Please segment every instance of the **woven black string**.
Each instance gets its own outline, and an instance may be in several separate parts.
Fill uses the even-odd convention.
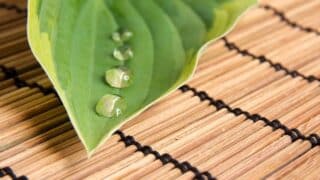
[[[276,120],[270,120],[258,114],[252,114],[239,108],[233,108],[221,100],[216,100],[208,95],[206,92],[202,91],[198,91],[194,88],[191,87],[187,85],[185,85],[180,88],[181,92],[186,92],[190,91],[202,101],[209,101],[212,106],[216,107],[217,110],[225,109],[232,113],[236,116],[244,115],[248,120],[253,120],[251,121],[256,122],[260,121],[264,122],[266,126],[268,126],[272,127],[274,131],[278,129],[280,129],[284,131],[285,135],[291,136],[290,137],[292,141],[293,142],[297,140],[309,141],[311,143],[312,147],[316,146],[320,146],[320,139],[319,135],[315,134],[312,134],[306,137],[297,129],[290,129],[279,121],[280,120],[274,119]]]
[[[230,112],[236,115],[236,116],[243,115],[255,122],[259,121],[259,120],[264,122],[275,130],[280,129],[284,130],[285,134],[290,136],[293,142],[299,139],[307,140],[314,146],[320,145],[320,137],[316,134],[311,134],[310,136],[306,137],[300,133],[298,129],[289,129],[278,120],[271,121],[266,118],[256,114],[252,115],[249,113],[238,108],[233,109],[222,101],[217,99],[217,101],[210,97],[204,92],[199,92],[194,89],[186,85],[180,88],[184,92],[191,91],[203,101],[207,100],[219,110],[225,108]],[[158,152],[154,150],[149,146],[143,146],[131,136],[125,136],[124,133],[119,130],[114,133],[119,135],[122,142],[127,146],[135,145],[136,149],[146,155],[152,154],[164,164],[171,163],[183,173],[190,171],[195,174],[195,179],[216,179],[208,171],[202,173],[188,162],[180,162],[167,153],[162,155]],[[232,43],[230,43],[224,38],[226,45],[230,50],[233,49],[244,55],[253,57],[261,62],[267,62],[278,71],[283,70],[289,75],[293,77],[299,76],[311,82],[316,80],[320,81],[320,80],[313,76],[305,76],[296,71],[291,71],[279,64],[275,64],[270,60],[263,56],[256,56],[250,53],[246,50],[242,50],[238,48]],[[1,65],[0,67],[8,78],[13,78],[16,86],[20,88],[23,87],[37,88],[45,94],[53,93],[57,95],[56,91],[52,88],[44,88],[36,83],[30,84],[18,77],[16,71],[13,69],[8,69]],[[268,5],[261,5],[261,7],[267,10],[272,10],[274,14],[280,17],[280,19],[284,21],[291,26],[307,32],[312,32],[320,36],[320,32],[312,28],[303,26],[291,21],[281,12],[274,8]],[[17,177],[10,167],[6,167],[1,169],[0,170],[0,177],[9,176],[15,180],[28,180],[26,176]],[[28,9],[23,9],[15,5],[9,5],[5,3],[0,3],[0,8],[10,10],[14,10],[18,13],[26,13]]]
[[[5,168],[0,168],[0,178],[3,177],[8,176],[13,180],[27,180],[29,179],[25,176],[23,176],[17,177],[17,176],[14,172],[10,167],[3,167]]]
[[[15,84],[18,88],[27,86],[31,88],[34,87],[39,88],[42,93],[47,94],[50,92],[54,92],[54,90],[52,89],[46,89],[41,86],[36,84],[32,84],[32,85],[26,83],[25,81],[18,78],[17,75],[16,71],[13,69],[9,69],[1,65],[0,68],[5,74],[6,77],[9,78],[14,78],[14,80]],[[8,176],[13,180],[27,180],[29,179],[25,176],[22,176],[18,177],[10,167],[3,167],[5,168],[0,168],[0,178],[7,176]],[[0,9],[14,10],[15,11],[20,14],[21,13],[25,14],[28,11],[25,9],[23,9],[13,4],[8,4],[1,2],[0,3]]]
[[[221,38],[224,42],[226,47],[230,50],[234,50],[238,53],[244,56],[247,56],[253,58],[253,60],[257,60],[261,63],[267,63],[276,71],[284,71],[286,75],[288,75],[292,77],[293,78],[300,77],[309,82],[310,83],[314,82],[315,81],[319,81],[320,83],[320,78],[318,78],[312,75],[308,76],[305,75],[295,70],[290,70],[281,64],[279,63],[275,63],[271,60],[266,57],[267,56],[262,55],[258,56],[252,53],[247,50],[244,50],[242,49],[233,42],[231,42],[225,37]]]
[[[317,29],[310,27],[306,27],[302,25],[297,23],[298,22],[294,22],[287,17],[286,16],[285,14],[274,7],[273,7],[270,5],[264,4],[260,4],[259,7],[265,9],[265,10],[269,10],[273,12],[274,14],[280,18],[280,20],[284,22],[293,28],[297,28],[298,29],[309,33],[313,33],[319,36],[320,35],[320,31],[317,30]]]
[[[133,136],[126,136],[122,131],[118,130],[113,134],[116,134],[120,136],[120,141],[122,141],[126,146],[127,147],[132,145],[136,147],[136,151],[142,152],[145,156],[151,154],[155,156],[155,158],[161,161],[163,165],[170,163],[171,163],[183,173],[185,173],[189,171],[194,173],[195,177],[195,179],[200,180],[208,179],[210,180],[214,180],[215,178],[208,172],[200,172],[200,170],[193,166],[188,162],[187,161],[183,162],[180,162],[172,157],[170,154],[166,153],[161,155],[159,152],[155,151],[152,147],[148,146],[142,145],[137,141],[135,140]]]
[[[51,94],[53,93],[59,100],[59,97],[57,93],[54,89],[55,88],[45,88],[42,86],[36,83],[33,83],[31,84],[20,78],[19,77],[17,72],[12,68],[10,69],[0,65],[0,68],[4,73],[7,79],[13,79],[14,83],[17,88],[29,87],[30,88],[37,88],[45,95]]]
[[[21,13],[27,13],[27,9],[21,8],[18,6],[14,4],[9,4],[2,2],[0,2],[0,9],[14,10],[15,11],[20,14]]]
[[[160,153],[154,150],[149,146],[142,146],[139,142],[135,140],[133,136],[125,136],[124,133],[118,130],[114,133],[119,135],[121,139],[125,144],[126,146],[130,146],[132,145],[136,146],[137,150],[137,151],[141,152],[145,155],[152,154],[164,164],[171,163],[183,173],[185,173],[189,171],[193,172],[195,176],[195,179],[200,180],[208,179],[211,180],[215,180],[215,176],[214,178],[209,172],[200,172],[197,168],[193,166],[188,162],[180,162],[173,158],[172,157],[171,155],[167,154],[160,155]],[[11,68],[11,69],[7,68],[4,66],[0,65],[0,69],[4,72],[7,79],[13,79],[15,84],[18,88],[27,87],[34,88],[38,88],[42,93],[47,94],[53,93],[59,98],[56,92],[53,88],[45,88],[38,84],[37,83],[29,84],[24,80],[20,78],[19,78],[18,74],[15,69]]]

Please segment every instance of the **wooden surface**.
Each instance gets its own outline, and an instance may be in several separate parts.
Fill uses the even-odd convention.
[[[26,0],[0,0],[0,169],[0,177],[7,179],[14,176],[24,179],[121,179],[230,179],[320,179],[320,79],[320,0],[264,0],[243,17],[240,22],[230,34],[209,46],[201,60],[195,76],[189,83],[123,127],[105,143],[94,156],[88,159],[83,147],[71,126],[67,116],[48,79],[30,52],[26,40],[26,13],[25,8]]]

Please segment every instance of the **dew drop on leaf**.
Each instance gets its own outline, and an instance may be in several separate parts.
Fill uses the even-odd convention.
[[[129,69],[128,69],[124,67],[118,67],[116,68],[110,69],[106,71],[105,75],[105,79],[108,84],[112,87],[117,88],[123,88],[127,87],[131,84],[132,74]]]
[[[118,32],[114,32],[112,35],[112,40],[117,43],[122,43],[121,34]]]
[[[124,99],[116,95],[108,94],[104,96],[98,101],[98,102],[96,106],[96,111],[98,115],[111,118],[114,117],[118,117],[123,113],[126,108],[126,103]]]
[[[121,33],[121,38],[122,42],[124,42],[128,41],[133,37],[133,33],[131,31],[127,30],[123,30]]]
[[[121,44],[123,44],[128,41],[133,37],[133,32],[132,32],[127,29],[121,29],[117,31],[111,34],[113,35],[111,37],[114,42]]]
[[[118,60],[121,61],[125,61],[130,59],[133,58],[134,55],[132,49],[130,47],[126,46],[122,46],[118,48],[116,48],[113,52],[113,57]]]

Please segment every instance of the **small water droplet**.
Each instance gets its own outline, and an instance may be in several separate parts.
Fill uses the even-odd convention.
[[[113,41],[118,43],[122,43],[122,41],[121,34],[118,32],[114,32],[112,35],[112,39]]]
[[[125,61],[129,59],[133,58],[134,55],[132,49],[130,47],[126,46],[121,46],[123,47],[116,48],[113,52],[113,54],[114,58],[120,61]]]
[[[126,103],[124,99],[116,95],[108,94],[107,94],[100,99],[96,106],[96,111],[100,116],[109,117],[109,118],[114,117],[118,117],[123,113],[126,108]]]
[[[123,30],[121,34],[121,38],[123,42],[129,41],[133,36],[133,33],[131,31],[127,30]]]
[[[127,29],[119,29],[119,30],[113,33],[112,36],[112,40],[117,43],[124,43],[130,40],[133,36],[133,32],[132,32]]]
[[[128,87],[131,83],[131,79],[132,74],[131,74],[130,70],[124,67],[118,67],[106,71],[105,75],[105,79],[108,84],[113,87],[118,88],[123,88]]]

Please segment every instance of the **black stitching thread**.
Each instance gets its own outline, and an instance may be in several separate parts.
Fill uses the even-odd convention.
[[[185,85],[180,88],[181,92],[186,92],[190,91],[202,101],[209,101],[211,106],[215,106],[217,110],[220,110],[224,108],[235,115],[236,116],[245,115],[246,119],[251,120],[254,122],[262,121],[263,122],[268,126],[272,127],[274,131],[278,129],[284,130],[284,134],[290,136],[290,137],[293,143],[297,140],[309,141],[311,143],[312,147],[319,146],[320,146],[320,139],[319,135],[315,134],[312,134],[307,137],[302,134],[298,129],[294,128],[295,129],[290,129],[283,124],[278,120],[277,119],[273,120],[272,121],[258,114],[250,114],[250,113],[239,108],[233,108],[221,100],[216,100],[208,95],[206,92],[202,91],[198,91],[194,88],[191,87],[187,85]]]
[[[170,154],[166,153],[161,155],[159,152],[155,151],[152,147],[148,146],[142,145],[137,141],[135,140],[133,136],[126,136],[122,131],[118,130],[113,134],[116,134],[120,136],[120,141],[122,141],[125,145],[127,147],[132,145],[136,147],[136,151],[142,152],[145,156],[151,154],[155,156],[155,158],[161,161],[163,165],[170,163],[171,163],[183,173],[185,173],[189,171],[193,172],[195,174],[195,178],[193,179],[200,180],[208,179],[211,180],[215,180],[216,178],[212,176],[209,172],[203,172],[201,173],[196,167],[192,166],[189,162],[185,161],[186,162],[180,162],[172,157]]]
[[[0,65],[0,67],[1,71],[5,74],[5,78],[8,79],[13,77],[17,75],[17,73],[15,69],[13,68],[7,68],[3,65]]]
[[[276,71],[284,71],[285,73],[293,78],[301,77],[302,78],[310,83],[314,82],[315,81],[319,81],[320,83],[320,78],[318,78],[312,75],[308,76],[305,75],[295,70],[290,70],[281,64],[272,62],[273,61],[269,59],[263,55],[257,56],[247,50],[244,50],[237,46],[234,42],[230,42],[226,37],[223,37],[222,39],[225,45],[230,51],[234,50],[240,54],[244,56],[247,56],[259,61],[261,63],[267,63]]]
[[[36,83],[29,84],[24,80],[20,78],[19,78],[18,74],[15,69],[11,68],[6,68],[5,66],[1,65],[0,64],[0,68],[4,73],[7,80],[12,79],[14,80],[14,83],[16,87],[20,88],[27,87],[32,88],[36,88],[40,90],[44,95],[52,94],[53,93],[60,101],[60,99],[57,93],[54,89],[55,88],[45,88],[42,86]]]
[[[265,9],[265,10],[269,10],[273,12],[274,14],[275,15],[279,17],[281,21],[285,22],[287,24],[293,28],[297,28],[298,29],[309,33],[313,33],[319,36],[320,35],[320,31],[317,30],[317,29],[310,27],[306,27],[302,25],[297,23],[298,22],[294,22],[287,17],[286,17],[285,13],[282,12],[276,9],[276,8],[266,4],[260,4],[260,6],[258,7]]]
[[[312,147],[319,146],[320,144],[320,139],[319,135],[314,133],[315,134],[311,134],[309,137],[305,138],[311,143]]]
[[[20,14],[25,13],[27,13],[27,9],[25,9],[21,8],[14,4],[8,4],[1,2],[0,3],[0,9],[13,10]]]
[[[17,176],[14,172],[10,167],[3,167],[5,168],[0,168],[0,178],[3,177],[8,176],[13,180],[27,180],[29,179],[25,176],[23,176],[17,177]]]
[[[215,176],[214,178],[209,172],[205,172],[201,173],[197,168],[193,166],[188,162],[182,162],[182,163],[172,158],[171,155],[167,154],[160,155],[160,153],[154,150],[149,146],[143,146],[138,142],[135,140],[133,136],[125,136],[124,133],[118,130],[113,134],[118,134],[123,142],[125,143],[126,147],[133,145],[138,149],[136,150],[141,152],[145,155],[152,154],[164,164],[171,163],[183,173],[185,173],[189,171],[193,172],[195,174],[195,178],[194,179],[198,180],[202,180],[206,179],[211,180],[215,180]],[[19,88],[25,87],[34,88],[38,88],[42,93],[46,95],[49,94],[54,93],[57,97],[60,101],[60,99],[56,91],[52,88],[45,88],[38,84],[37,83],[29,84],[24,80],[19,78],[18,74],[14,68],[6,68],[5,66],[1,65],[0,64],[0,69],[4,72],[6,79],[13,79],[14,81],[15,86]],[[0,173],[0,178],[1,176],[1,171]],[[25,180],[23,179],[18,179],[21,180]]]
[[[282,129],[286,135],[290,136],[293,142],[299,139],[308,140],[313,147],[320,145],[320,137],[316,134],[311,134],[310,136],[306,137],[300,133],[299,129],[289,129],[278,120],[271,121],[257,114],[252,115],[248,112],[238,108],[233,109],[221,100],[215,100],[208,96],[207,92],[199,92],[195,89],[191,88],[186,84],[179,89],[183,92],[191,91],[203,101],[209,100],[211,105],[215,106],[219,110],[225,108],[236,116],[244,115],[246,118],[255,122],[259,121],[263,121],[266,125],[271,126],[273,130]],[[172,158],[171,155],[166,153],[162,155],[158,152],[154,150],[149,146],[143,146],[135,140],[133,136],[125,136],[124,133],[119,130],[114,133],[119,135],[122,142],[124,142],[127,147],[132,145],[136,146],[137,150],[141,152],[145,155],[152,154],[164,164],[172,163],[183,173],[190,171],[194,173],[196,177],[193,179],[201,180],[206,178],[210,180],[215,180],[216,178],[211,175],[208,171],[202,173],[188,162],[180,162]],[[235,50],[245,56],[249,56],[258,60],[262,63],[267,62],[277,71],[282,70],[294,78],[299,76],[310,82],[316,81],[320,81],[320,79],[313,76],[309,76],[307,77],[296,71],[290,71],[282,65],[278,63],[275,64],[264,56],[257,56],[251,53],[246,50],[242,50],[233,43],[228,42],[226,38],[223,38],[226,46],[231,50]],[[15,70],[6,68],[4,66],[0,66],[7,78],[13,78],[16,86],[20,88],[23,87],[37,88],[45,94],[54,93],[58,97],[56,91],[52,88],[44,88],[36,83],[30,84],[19,78]],[[312,32],[320,36],[320,32],[313,28],[303,26],[293,22],[285,16],[285,14],[272,7],[269,5],[261,5],[262,8],[273,11],[275,15],[279,16],[282,21],[284,21],[293,28],[297,28],[306,32]],[[10,167],[6,167],[1,169],[0,170],[0,177],[9,176],[14,180],[29,180],[26,176],[17,177]],[[10,10],[14,10],[18,13],[26,13],[28,9],[23,9],[15,5],[9,5],[4,3],[0,3],[0,8]]]

